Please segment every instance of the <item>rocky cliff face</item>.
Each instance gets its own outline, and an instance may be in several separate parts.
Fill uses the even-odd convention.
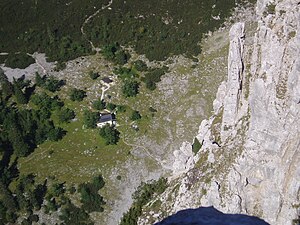
[[[247,30],[247,24],[241,21],[233,25],[230,31],[230,46],[228,60],[228,77],[219,88],[214,105],[214,114],[210,119],[202,121],[197,138],[202,144],[200,151],[193,157],[191,144],[184,143],[180,149],[175,152],[174,174],[176,178],[170,181],[170,188],[160,198],[161,204],[160,209],[166,211],[165,215],[154,214],[157,222],[165,216],[183,209],[202,206],[213,206],[223,212],[230,213],[243,213],[258,216],[273,225],[290,224],[299,215],[300,181],[300,35],[300,0],[258,0],[256,10],[257,20],[257,29],[253,34]],[[150,221],[141,219],[146,225]]]

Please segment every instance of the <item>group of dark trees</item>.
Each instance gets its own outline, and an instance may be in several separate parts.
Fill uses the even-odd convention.
[[[135,69],[139,71],[144,72],[148,70],[147,64],[143,61],[142,60],[138,60],[133,63]]]
[[[138,74],[136,70],[132,67],[129,67],[122,66],[114,68],[114,72],[118,77],[119,78],[123,81],[127,80],[131,80],[137,78],[138,78]]]
[[[97,122],[99,120],[100,116],[99,112],[94,112],[92,111],[86,110],[84,111],[83,122],[87,129],[88,128],[96,128]]]
[[[110,102],[105,102],[105,101],[100,99],[96,99],[96,100],[92,102],[92,107],[96,110],[103,111],[101,110],[108,109],[110,111],[112,111],[116,109],[117,105],[114,104]]]
[[[34,85],[23,77],[15,79],[11,83],[1,69],[0,71],[0,152],[1,156],[0,163],[0,224],[15,224],[20,216],[22,216],[21,223],[23,225],[31,224],[39,221],[39,216],[32,212],[42,210],[46,213],[51,213],[61,209],[61,213],[60,218],[63,224],[93,224],[88,214],[95,211],[102,212],[105,202],[102,196],[98,192],[103,188],[105,183],[102,176],[95,177],[92,182],[79,185],[78,192],[81,198],[82,207],[75,206],[69,198],[70,195],[75,194],[76,190],[71,190],[67,194],[65,184],[51,181],[50,183],[46,180],[42,183],[37,183],[33,174],[19,176],[18,167],[18,158],[28,156],[37,146],[47,140],[56,141],[62,138],[66,132],[61,127],[56,127],[51,117],[55,114],[58,118],[58,122],[63,123],[68,122],[75,117],[74,111],[64,106],[64,102],[54,93],[60,89],[62,83],[53,77],[41,76],[36,73],[36,81]],[[76,93],[74,99],[77,101],[81,94]],[[96,117],[92,115],[88,119],[98,119],[99,115]],[[15,182],[13,191],[10,187],[12,182]],[[35,93],[36,86],[42,89]],[[95,126],[96,123],[86,120]],[[117,142],[111,141],[108,143],[115,143]],[[25,106],[29,101],[30,105]]]
[[[89,77],[93,80],[95,80],[100,76],[99,73],[91,71],[89,71]]]
[[[2,142],[4,142],[6,147],[13,149],[13,153],[21,157],[27,156],[29,154],[35,149],[36,145],[40,144],[47,140],[51,140],[56,141],[60,139],[64,136],[65,132],[62,128],[56,127],[50,117],[52,111],[62,107],[63,103],[57,98],[48,96],[45,94],[36,95],[29,96],[26,91],[31,88],[28,81],[24,81],[23,78],[16,80],[11,84],[7,79],[4,73],[0,71],[0,83],[2,87],[1,96],[0,119],[1,129],[0,138]],[[14,104],[13,98],[19,104],[24,104],[28,102],[29,98],[33,100],[31,101],[38,106],[38,109],[23,109]]]
[[[143,183],[138,187],[136,191],[133,195],[134,202],[130,208],[127,212],[123,214],[123,216],[119,225],[137,225],[138,219],[142,214],[142,208],[152,200],[156,196],[154,195],[158,195],[162,193],[166,190],[167,186],[167,179],[165,178],[160,178],[159,180],[155,181],[151,181],[147,183]]]
[[[164,66],[164,67],[159,68],[149,69],[146,64],[146,63],[141,60],[138,60],[133,63],[133,67],[130,68],[124,67],[115,68],[114,73],[123,81],[122,92],[125,97],[134,97],[139,93],[140,81],[140,80],[145,83],[146,88],[150,90],[155,90],[156,88],[156,84],[161,81],[161,77],[168,71],[168,68]],[[138,71],[141,72],[145,72],[144,76],[139,79],[139,76]]]
[[[33,211],[37,211],[41,209],[43,202],[47,189],[46,182],[38,185],[35,181],[35,177],[31,174],[19,177],[14,193],[10,190],[7,183],[0,182],[0,218],[1,224],[15,223],[18,217],[25,214],[26,218],[22,222],[22,224],[32,224],[32,222],[38,222],[39,218],[37,214],[33,214]]]
[[[114,126],[110,126],[108,124],[101,128],[99,133],[101,137],[105,139],[106,146],[107,145],[113,145],[117,144],[120,138],[120,133]]]
[[[47,75],[42,76],[41,77],[39,73],[36,73],[35,77],[35,81],[36,85],[45,89],[51,92],[54,92],[59,91],[62,86],[65,85],[65,81],[63,80],[59,80],[57,79],[53,76],[45,76]]]
[[[44,199],[44,205],[43,209],[46,214],[50,214],[55,213],[59,210],[61,211],[59,218],[62,222],[62,224],[73,224],[80,221],[81,224],[92,224],[88,214],[81,206],[80,208],[74,205],[70,199],[70,196],[72,196],[76,193],[76,189],[73,185],[71,188],[67,189],[64,183],[60,183],[52,179],[47,186],[47,192]]]
[[[20,65],[18,58],[26,53],[45,52],[50,61],[58,61],[61,65],[68,60],[92,53],[90,44],[82,33],[80,29],[87,15],[90,15],[95,12],[95,8],[100,8],[109,2],[108,0],[89,0],[85,2],[78,0],[72,1],[72,4],[67,4],[53,0],[42,3],[34,1],[29,1],[25,4],[20,5],[17,1],[3,0],[0,4],[1,15],[3,15],[0,20],[0,47],[1,51],[11,53],[3,59],[9,65],[15,67]],[[25,64],[31,63],[24,59],[22,62],[22,68]],[[21,52],[21,55],[15,55],[15,52]]]
[[[4,73],[3,70],[0,69],[0,84],[2,88],[1,91],[2,99],[3,101],[7,101],[10,97],[14,96],[14,97],[19,104],[26,104],[28,101],[31,93],[31,89],[29,86],[29,81],[25,81],[24,78],[26,77],[22,77],[18,79],[14,79],[13,83],[10,82]]]
[[[92,225],[94,224],[91,219],[88,213],[84,210],[83,209],[76,206],[68,199],[64,205],[62,206],[61,215],[58,217],[64,222],[61,224],[66,225],[72,225],[76,224],[87,225]]]
[[[118,105],[113,104],[115,103],[109,102],[107,103],[106,104],[106,108],[111,111],[115,110],[117,106]]]
[[[141,5],[139,0],[134,0],[127,4],[122,1],[114,1],[111,6],[112,10],[105,10],[87,24],[89,32],[89,39],[99,46],[105,46],[106,44],[118,42],[123,46],[132,46],[138,54],[145,54],[149,60],[164,60],[169,56],[183,54],[190,56],[199,54],[201,50],[198,44],[204,34],[219,27],[223,22],[237,2],[233,0],[225,1],[212,1],[208,0],[200,1],[194,0],[186,2],[178,0],[173,1],[163,0],[156,0],[149,2],[144,2]],[[220,16],[219,20],[212,19],[215,16]],[[241,0],[237,3],[243,2]]]
[[[84,183],[79,185],[79,192],[81,196],[81,199],[82,207],[85,211],[89,213],[92,212],[103,212],[104,208],[102,207],[106,204],[103,198],[99,193],[99,190],[103,188],[105,184],[105,183],[102,176],[100,175],[93,178],[92,182]]]
[[[56,95],[52,97],[47,94],[44,92],[37,94],[32,95],[31,99],[30,99],[32,103],[36,105],[39,109],[43,109],[45,111],[49,113],[51,113],[51,111],[58,110],[62,108],[64,104],[59,98],[57,95]]]
[[[16,180],[16,186],[13,192],[10,190],[9,185],[11,181],[7,183],[2,181],[3,174],[0,175],[0,224],[16,224],[17,220],[20,216],[22,217],[21,222],[22,225],[29,225],[35,222],[39,222],[40,217],[32,212],[42,210],[47,214],[51,214],[60,210],[60,214],[59,218],[64,225],[83,224],[88,224],[92,225],[93,223],[89,215],[90,212],[103,212],[105,203],[104,198],[97,192],[104,187],[105,183],[102,176],[100,175],[93,178],[92,182],[84,183],[80,184],[77,191],[75,187],[67,189],[64,183],[59,183],[51,178],[50,181],[46,180],[42,183],[37,183],[35,180],[35,176],[31,174],[18,177],[18,173],[11,177]],[[82,206],[79,207],[74,205],[70,199],[74,194],[79,195],[81,200]]]
[[[122,80],[123,84],[122,88],[122,92],[125,97],[134,97],[139,93],[139,89],[140,83],[138,80],[138,74],[136,70],[132,68],[122,67],[118,67],[120,68],[115,68],[114,73]]]
[[[155,90],[156,88],[156,83],[160,82],[161,81],[161,77],[168,71],[168,68],[166,67],[161,67],[163,68],[159,68],[153,69],[146,73],[144,77],[142,77],[142,81],[145,83],[146,87],[150,90]]]
[[[82,101],[86,96],[86,92],[84,90],[76,89],[78,88],[73,88],[70,93],[70,99],[73,101]]]
[[[22,53],[17,53],[13,54],[13,53],[8,55],[5,61],[5,66],[13,68],[18,68],[23,69],[27,67],[29,65],[35,62],[35,60],[30,56],[25,53],[20,52]]]
[[[75,118],[75,112],[72,110],[68,108],[60,108],[62,109],[58,110],[57,114],[59,122],[60,123],[67,123],[71,121],[71,120]]]
[[[132,0],[129,4],[121,0],[113,1],[110,9],[102,10],[100,14],[92,18],[83,28],[84,33],[80,32],[87,15],[92,15],[96,10],[109,3],[109,0],[89,0],[85,2],[74,0],[71,5],[51,0],[44,4],[33,1],[19,6],[15,1],[3,0],[0,4],[1,13],[0,28],[0,47],[2,51],[11,53],[7,56],[1,56],[1,61],[6,61],[7,65],[14,67],[24,67],[32,62],[32,58],[26,57],[26,53],[45,52],[50,61],[58,61],[58,67],[63,68],[64,62],[85,55],[93,53],[89,40],[93,42],[96,47],[101,47],[103,55],[110,60],[122,65],[127,62],[130,56],[120,46],[132,47],[140,54],[144,54],[151,60],[164,60],[169,56],[183,54],[190,56],[198,54],[201,50],[198,44],[206,33],[219,27],[230,14],[232,9],[238,3],[253,1],[237,0],[217,1],[205,0],[201,1],[195,0],[187,2],[180,1],[156,0],[140,4],[140,0]],[[220,16],[217,21],[214,16]]]
[[[139,92],[139,82],[134,80],[126,80],[123,85],[122,90],[123,95],[126,97],[135,97]]]
[[[59,210],[61,211],[59,218],[63,223],[64,225],[83,224],[85,225],[90,224],[92,225],[93,223],[88,213],[95,212],[103,212],[104,208],[105,202],[103,198],[98,192],[104,187],[105,183],[102,175],[97,175],[99,176],[94,177],[91,182],[79,184],[77,189],[73,186],[67,189],[64,183],[53,182],[50,186],[49,184],[47,193],[45,197],[45,212],[50,214]],[[74,203],[70,200],[70,196],[73,196],[74,194],[79,195],[80,199],[82,205],[79,207],[74,205]]]
[[[102,111],[103,110],[106,108],[106,102],[104,100],[98,99],[92,102],[92,107],[96,110]]]
[[[117,41],[116,43],[112,44],[105,45],[102,50],[102,53],[103,55],[106,59],[116,63],[117,64],[123,65],[128,62],[129,58],[130,58],[130,54],[129,53],[124,51],[121,47]]]

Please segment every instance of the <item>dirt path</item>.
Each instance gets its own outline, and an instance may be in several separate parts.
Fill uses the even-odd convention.
[[[81,27],[81,32],[82,34],[90,44],[92,48],[92,50],[96,50],[94,51],[98,52],[102,49],[99,48],[96,48],[92,42],[92,41],[88,39],[86,34],[84,30],[84,26],[94,17],[101,11],[109,7],[110,7],[113,2],[113,0],[110,0],[110,1],[107,5],[103,6],[91,15],[88,17],[87,18],[84,22]]]
[[[22,166],[22,164],[25,164],[32,160],[34,158],[38,156],[43,155],[47,152],[52,148],[53,144],[51,144],[47,149],[43,150],[43,151],[36,154],[32,154],[26,157],[26,158],[23,162],[19,162],[19,166]]]
[[[164,165],[161,159],[157,158],[150,153],[148,149],[144,146],[142,145],[132,144],[128,142],[124,139],[123,140],[123,141],[126,145],[137,148],[141,148],[149,157],[159,164],[162,168],[169,169],[170,169],[170,168]]]
[[[38,66],[42,69],[44,75],[45,73],[46,75],[47,71],[44,66],[40,63],[38,58],[35,54],[31,54],[27,53],[27,55],[32,57],[35,61]]]
[[[109,90],[110,86],[109,84],[105,84],[106,87],[102,87],[101,89],[102,91],[101,96],[101,100],[104,100],[105,94],[105,92]]]

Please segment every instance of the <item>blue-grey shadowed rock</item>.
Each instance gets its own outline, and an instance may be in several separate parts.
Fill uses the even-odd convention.
[[[173,215],[168,217],[160,222],[154,225],[270,225],[263,220],[256,217],[240,214],[226,214],[219,211],[213,207],[201,207],[196,209],[189,209],[180,211]]]

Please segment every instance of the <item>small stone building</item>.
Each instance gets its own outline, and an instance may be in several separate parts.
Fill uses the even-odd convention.
[[[100,114],[100,117],[97,123],[97,127],[101,127],[100,128],[106,125],[107,124],[111,125],[109,126],[115,125],[115,115],[113,114],[108,113],[110,114]]]

